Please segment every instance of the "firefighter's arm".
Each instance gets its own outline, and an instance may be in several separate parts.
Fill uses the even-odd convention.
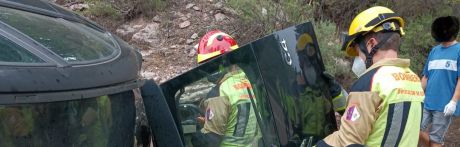
[[[346,98],[348,97],[348,93],[342,88],[341,89],[341,93],[338,95],[334,97],[333,98],[332,100],[334,108],[334,111],[339,113],[340,115],[344,115],[343,114],[346,108]]]
[[[325,72],[323,74],[324,79],[325,79],[329,86],[329,92],[333,99],[332,100],[334,108],[334,111],[338,112],[342,115],[346,107],[346,99],[348,95],[348,94],[343,88],[335,79],[333,76]]]
[[[200,131],[203,133],[212,133],[216,134],[222,137],[225,133],[227,121],[230,114],[231,109],[230,104],[227,97],[223,96],[219,97],[210,98],[204,102],[205,108],[206,108],[205,113],[205,122],[202,130]]]
[[[348,104],[345,113],[341,118],[341,126],[339,130],[328,136],[319,142],[318,142],[317,146],[341,146],[360,145],[364,145],[368,137],[371,132],[374,123],[377,118],[379,112],[381,99],[376,92],[351,92],[348,98]]]

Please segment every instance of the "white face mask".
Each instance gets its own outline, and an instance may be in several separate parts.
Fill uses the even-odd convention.
[[[362,75],[366,70],[366,66],[364,61],[358,56],[356,56],[352,66],[352,70],[358,77]]]

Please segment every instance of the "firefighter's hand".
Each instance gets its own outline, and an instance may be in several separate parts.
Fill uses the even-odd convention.
[[[205,121],[205,118],[203,116],[199,116],[198,118],[197,116],[197,121],[202,125],[204,125]]]
[[[87,109],[83,116],[81,121],[81,125],[84,127],[90,125],[95,121],[97,116],[97,112],[92,108],[91,107]]]
[[[449,116],[453,114],[456,110],[456,108],[457,102],[453,101],[450,101],[445,107],[444,112],[445,116]]]

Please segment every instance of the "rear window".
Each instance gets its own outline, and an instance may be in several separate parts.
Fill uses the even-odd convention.
[[[72,22],[62,19],[45,16],[18,10],[2,7],[0,8],[0,21],[1,21],[15,28],[26,35],[27,35],[33,39],[57,54],[69,63],[76,63],[86,61],[102,60],[116,55],[118,51],[115,46],[109,33],[99,32],[87,26]]]
[[[31,63],[42,63],[43,61],[26,50],[20,46],[12,42],[6,38],[2,36],[0,36],[0,62],[12,62]]]

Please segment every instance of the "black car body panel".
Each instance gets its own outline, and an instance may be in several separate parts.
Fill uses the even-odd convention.
[[[71,90],[77,90],[102,87],[119,84],[139,79],[139,71],[141,67],[141,57],[139,53],[121,39],[115,36],[111,36],[113,54],[109,56],[96,60],[76,62],[67,62],[43,44],[29,37],[26,33],[22,32],[14,26],[10,26],[6,23],[0,21],[0,35],[10,40],[16,44],[28,50],[29,52],[42,59],[45,63],[0,62],[0,68],[1,72],[0,77],[2,84],[0,84],[0,93],[26,93],[49,92],[57,92]],[[0,9],[10,9],[24,11],[20,13],[41,14],[48,16],[50,20],[56,20],[65,24],[69,24],[78,28],[78,25],[72,25],[73,23],[78,24],[82,24],[89,27],[80,29],[95,29],[90,31],[106,34],[110,37],[110,33],[101,29],[94,24],[78,15],[46,1],[36,0],[27,0],[11,1],[2,0],[0,3]],[[65,48],[65,46],[60,47]]]

